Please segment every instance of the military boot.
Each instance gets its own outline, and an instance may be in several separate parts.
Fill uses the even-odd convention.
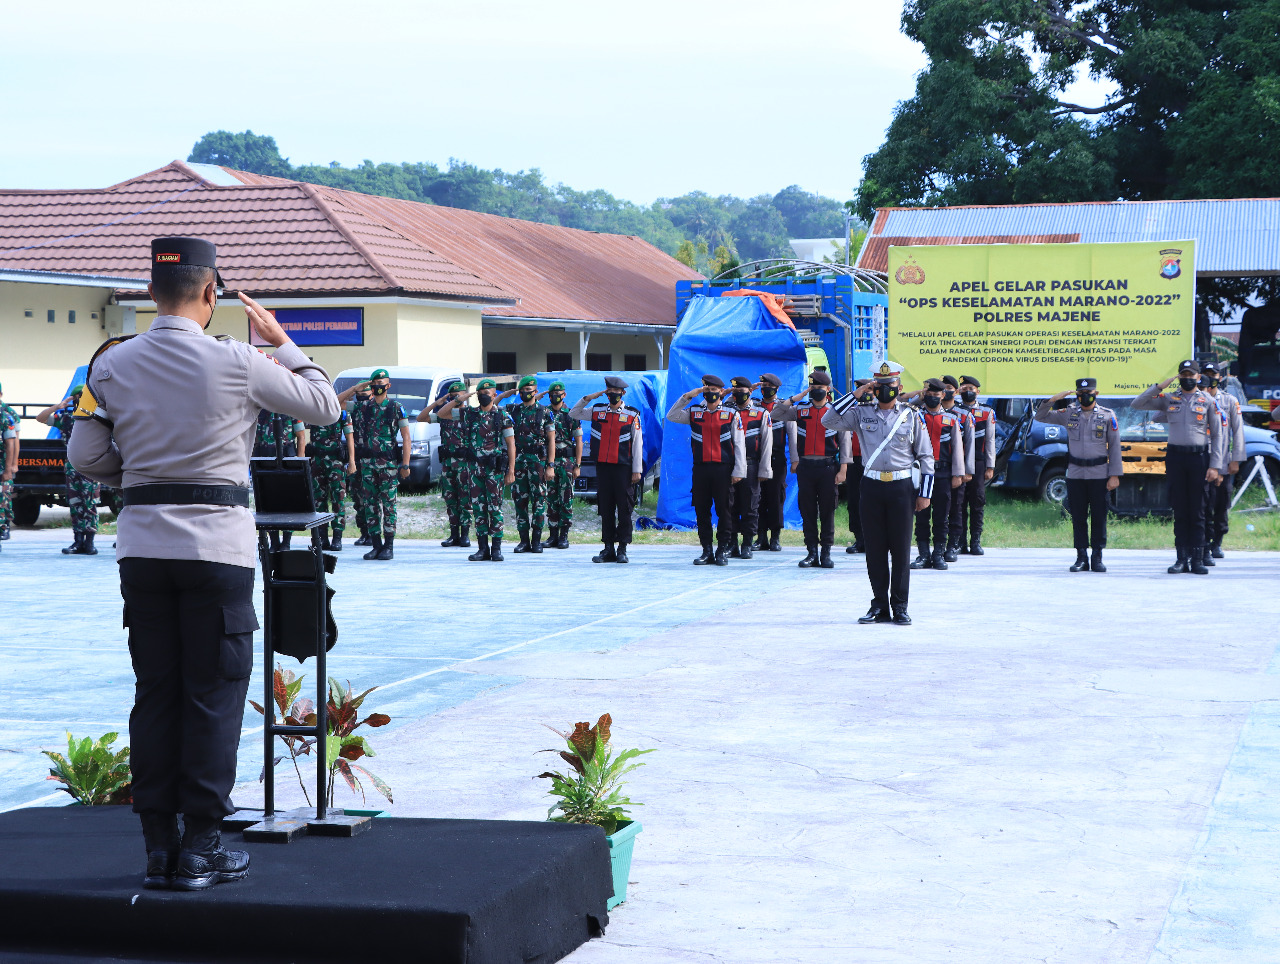
[[[0,541],[8,541],[10,538],[10,530],[8,526],[0,526]]]
[[[612,563],[616,562],[616,555],[613,543],[605,543],[601,552],[591,558],[593,563]]]
[[[1188,559],[1188,551],[1183,547],[1179,545],[1175,547],[1177,559],[1174,565],[1168,567],[1167,572],[1171,574],[1188,573],[1190,570]]]
[[[1216,565],[1213,559],[1209,545],[1201,545],[1199,556],[1204,566],[1209,567],[1215,567]]]
[[[913,570],[932,568],[932,557],[927,546],[918,546],[918,556],[909,564],[909,568]]]
[[[1106,572],[1107,568],[1102,560],[1102,550],[1096,547],[1092,552],[1089,565],[1089,569],[1094,572]]]
[[[454,524],[450,524],[450,536],[439,544],[445,548],[457,546],[461,544],[460,539],[459,525]]]
[[[393,551],[395,536],[395,531],[389,531],[385,534],[383,546],[376,556],[378,560],[386,561],[394,559]]]
[[[228,850],[222,847],[220,833],[221,819],[198,818],[187,815],[185,819],[186,827],[172,883],[173,889],[188,891],[203,890],[220,883],[240,880],[247,875],[250,862],[249,856],[246,852]]]
[[[629,560],[626,549],[627,543],[620,543],[617,548],[615,562],[619,564],[625,564],[629,563]]]
[[[490,550],[488,537],[481,535],[477,535],[477,540],[478,546],[477,551],[471,554],[467,557],[469,561],[488,561],[490,558]]]
[[[540,543],[542,549],[557,548],[559,539],[559,526],[552,525],[548,529],[548,536],[546,541]]]
[[[718,545],[712,560],[713,564],[717,566],[728,566],[729,551],[724,545]]]
[[[1204,563],[1204,557],[1206,550],[1202,547],[1196,547],[1191,549],[1188,557],[1189,571],[1195,574],[1208,574],[1208,570]]]
[[[362,559],[369,560],[374,560],[378,559],[380,554],[383,550],[383,540],[381,535],[371,535],[371,550],[363,555]]]
[[[1221,548],[1221,541],[1217,540],[1210,544],[1210,554],[1213,559],[1224,559],[1224,554]],[[0,538],[7,538],[7,530],[3,530],[6,534],[0,536]]]
[[[460,537],[459,541],[456,545],[461,548],[471,548],[471,543],[469,535],[470,531],[470,524],[464,524],[459,527],[459,533]]]
[[[974,537],[971,541],[967,551],[970,555],[981,556],[985,554],[984,550],[981,544],[980,538]]]
[[[701,566],[711,564],[714,560],[712,546],[708,543],[703,543],[701,555],[693,561],[693,564]]]
[[[86,532],[81,534],[81,540],[79,549],[77,550],[78,554],[91,555],[95,555],[99,553],[94,546],[94,540],[97,532]]]
[[[931,568],[938,570],[944,571],[948,569],[948,564],[944,559],[945,549],[942,547],[936,547],[931,558]]]
[[[772,552],[781,552],[780,539],[780,534],[778,530],[773,530],[768,546],[768,550]]]
[[[146,855],[146,870],[143,885],[145,889],[168,889],[177,867],[181,843],[177,814],[143,810],[139,815],[142,825]]]
[[[1085,549],[1077,549],[1077,556],[1075,561],[1069,568],[1069,572],[1089,571],[1090,565]]]
[[[569,549],[568,533],[570,526],[566,524],[559,526],[559,533],[555,547],[558,549]]]
[[[372,545],[371,538],[366,527],[362,525],[363,526],[359,526],[360,536],[353,544],[359,547],[367,547]]]
[[[753,549],[755,551],[768,551],[768,540],[766,534],[766,530],[762,529],[757,535]]]
[[[812,545],[807,545],[807,555],[798,563],[798,567],[803,568],[812,568],[818,564],[818,551],[816,546]]]
[[[491,545],[489,557],[490,561],[504,561],[504,556],[501,550],[502,536],[496,536],[491,538]]]
[[[530,552],[531,548],[529,538],[529,529],[526,527],[519,527],[520,540],[514,550],[515,554],[520,554]]]
[[[544,546],[542,542],[542,533],[541,529],[535,527],[532,531],[530,540],[529,551],[533,553],[541,554],[544,550]]]
[[[78,532],[73,532],[73,540],[72,544],[62,549],[61,553],[66,555],[73,554],[79,554],[80,547],[82,542],[82,534]]]
[[[331,552],[338,552],[342,551],[343,528],[335,526],[333,529],[329,547]]]
[[[818,566],[825,569],[830,569],[834,568],[834,563],[831,557],[831,547],[825,545],[821,547]]]
[[[740,556],[742,559],[749,560],[753,558],[753,553],[752,540],[749,536],[744,539],[740,552]]]
[[[738,559],[742,558],[741,550],[739,546],[738,538],[735,534],[730,548],[727,553],[729,558],[733,558]]]
[[[958,560],[958,554],[959,546],[954,542],[949,542],[946,550],[944,553],[944,560],[949,563],[954,562]]]
[[[329,530],[326,525],[319,534],[320,536],[320,548],[324,551],[331,551],[331,545],[329,535]]]

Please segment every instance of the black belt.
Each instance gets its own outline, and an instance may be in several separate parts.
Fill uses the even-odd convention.
[[[1069,456],[1069,460],[1070,464],[1082,467],[1092,467],[1106,464],[1110,459],[1105,456],[1086,459],[1073,456]]]
[[[1204,454],[1208,452],[1208,445],[1185,445],[1167,444],[1166,453],[1183,454]]]
[[[838,464],[838,456],[823,456],[819,457],[811,456],[802,456],[800,460],[801,465],[806,463],[818,465],[831,465],[833,466]]]
[[[249,507],[249,488],[239,486],[187,484],[144,484],[125,488],[120,492],[124,506],[141,505],[172,505],[187,504]]]

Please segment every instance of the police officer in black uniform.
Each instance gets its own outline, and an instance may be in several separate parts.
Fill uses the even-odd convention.
[[[771,477],[761,479],[760,490],[759,530],[755,551],[781,551],[780,534],[785,524],[784,514],[788,468],[786,439],[787,433],[785,424],[773,420],[772,414],[778,402],[777,395],[782,381],[776,374],[765,373],[760,376],[760,407],[770,413],[772,438],[770,462]]]

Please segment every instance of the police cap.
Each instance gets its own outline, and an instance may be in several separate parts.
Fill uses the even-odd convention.
[[[959,384],[956,378],[950,374],[942,377],[943,384],[955,389],[959,389]]]
[[[809,384],[826,387],[831,386],[831,379],[827,372],[819,370],[815,370],[809,376]]]
[[[743,376],[736,376],[731,379],[731,384],[733,388],[741,388],[750,389],[753,385],[751,379]]]
[[[1204,374],[1219,374],[1219,367],[1214,361],[1205,361],[1201,366],[1201,372]]]
[[[724,381],[720,377],[713,374],[707,374],[702,377],[703,386],[723,389],[725,385]]]
[[[1077,391],[1096,391],[1097,385],[1096,378],[1087,377],[1077,379],[1075,384]]]
[[[903,370],[902,366],[889,361],[885,361],[878,368],[874,369],[872,373],[876,381],[887,383],[897,380],[901,375]]]
[[[977,388],[981,388],[981,383],[975,377],[969,376],[962,376],[960,379],[960,385],[971,385]]]
[[[1180,362],[1178,371],[1180,375],[1183,372],[1190,372],[1193,374],[1199,374],[1200,367],[1197,361],[1193,359],[1188,359]]]
[[[629,387],[627,382],[621,378],[616,376],[606,376],[604,380],[607,388],[609,389],[625,391]]]
[[[152,272],[165,266],[182,265],[202,266],[213,269],[216,283],[219,288],[226,287],[217,270],[216,263],[216,246],[211,242],[202,238],[182,237],[166,237],[151,240],[151,258]]]
[[[944,383],[938,378],[928,378],[924,384],[924,391],[930,391],[943,392],[945,389]]]
[[[765,372],[760,378],[761,383],[770,385],[775,388],[780,388],[782,383],[780,378],[774,374]]]

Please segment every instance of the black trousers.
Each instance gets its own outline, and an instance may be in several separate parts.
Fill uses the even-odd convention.
[[[935,482],[930,506],[915,514],[915,535],[917,547],[921,555],[930,555],[930,534],[932,529],[932,545],[935,550],[945,550],[949,544],[952,497],[960,491],[960,487],[951,488],[951,465],[941,464],[936,467]]]
[[[862,542],[862,527],[860,513],[860,495],[863,476],[863,461],[861,456],[855,456],[853,460],[847,467],[845,486],[849,528],[854,537],[855,542]]]
[[[1196,550],[1205,543],[1205,475],[1209,466],[1208,450],[1201,452],[1166,452],[1166,473],[1169,500],[1174,520],[1175,545],[1181,551]]]
[[[119,561],[124,618],[136,680],[135,703],[130,715],[130,745],[134,812],[153,810],[219,819],[234,811],[229,795],[235,781],[240,733],[253,656],[252,634],[259,627],[252,601],[255,569],[204,561],[127,558]]]
[[[596,463],[597,509],[602,521],[602,543],[628,545],[633,539],[634,485],[631,481],[631,464]]]
[[[798,503],[802,518],[804,539],[807,548],[820,546],[831,548],[834,536],[834,513],[838,495],[835,480],[837,469],[835,459],[822,459],[800,458],[798,472]]]
[[[1074,548],[1083,551],[1090,548],[1100,550],[1106,547],[1108,503],[1106,484],[1107,478],[1079,479],[1068,477],[1066,481],[1067,491],[1067,506],[1072,519]]]
[[[758,531],[769,531],[780,532],[784,527],[784,513],[786,485],[789,468],[785,454],[776,447],[773,449],[772,468],[773,478],[760,480],[760,489]]]
[[[966,545],[966,527],[968,531],[968,541],[980,540],[983,531],[986,499],[985,491],[986,485],[985,473],[987,466],[980,461],[976,466],[972,479],[962,485],[954,495],[951,513],[951,539],[955,545]]]
[[[885,611],[905,609],[908,604],[912,526],[916,492],[911,478],[887,482],[864,478],[860,503],[867,570],[873,593],[873,605]]]
[[[1228,512],[1234,486],[1235,477],[1227,475],[1220,484],[1205,483],[1205,525],[1206,543],[1213,545],[1219,545],[1229,530]]]
[[[750,538],[754,536],[758,530],[758,520],[761,491],[761,481],[759,477],[759,462],[747,461],[747,476],[736,483],[731,483],[730,494],[730,513],[733,525],[734,537],[743,536]]]
[[[720,548],[728,548],[732,533],[731,500],[731,476],[733,467],[730,463],[694,462],[692,476],[692,503],[695,510],[699,538],[702,546],[711,546],[713,533],[711,515],[713,506],[716,514],[715,533],[715,545]]]

